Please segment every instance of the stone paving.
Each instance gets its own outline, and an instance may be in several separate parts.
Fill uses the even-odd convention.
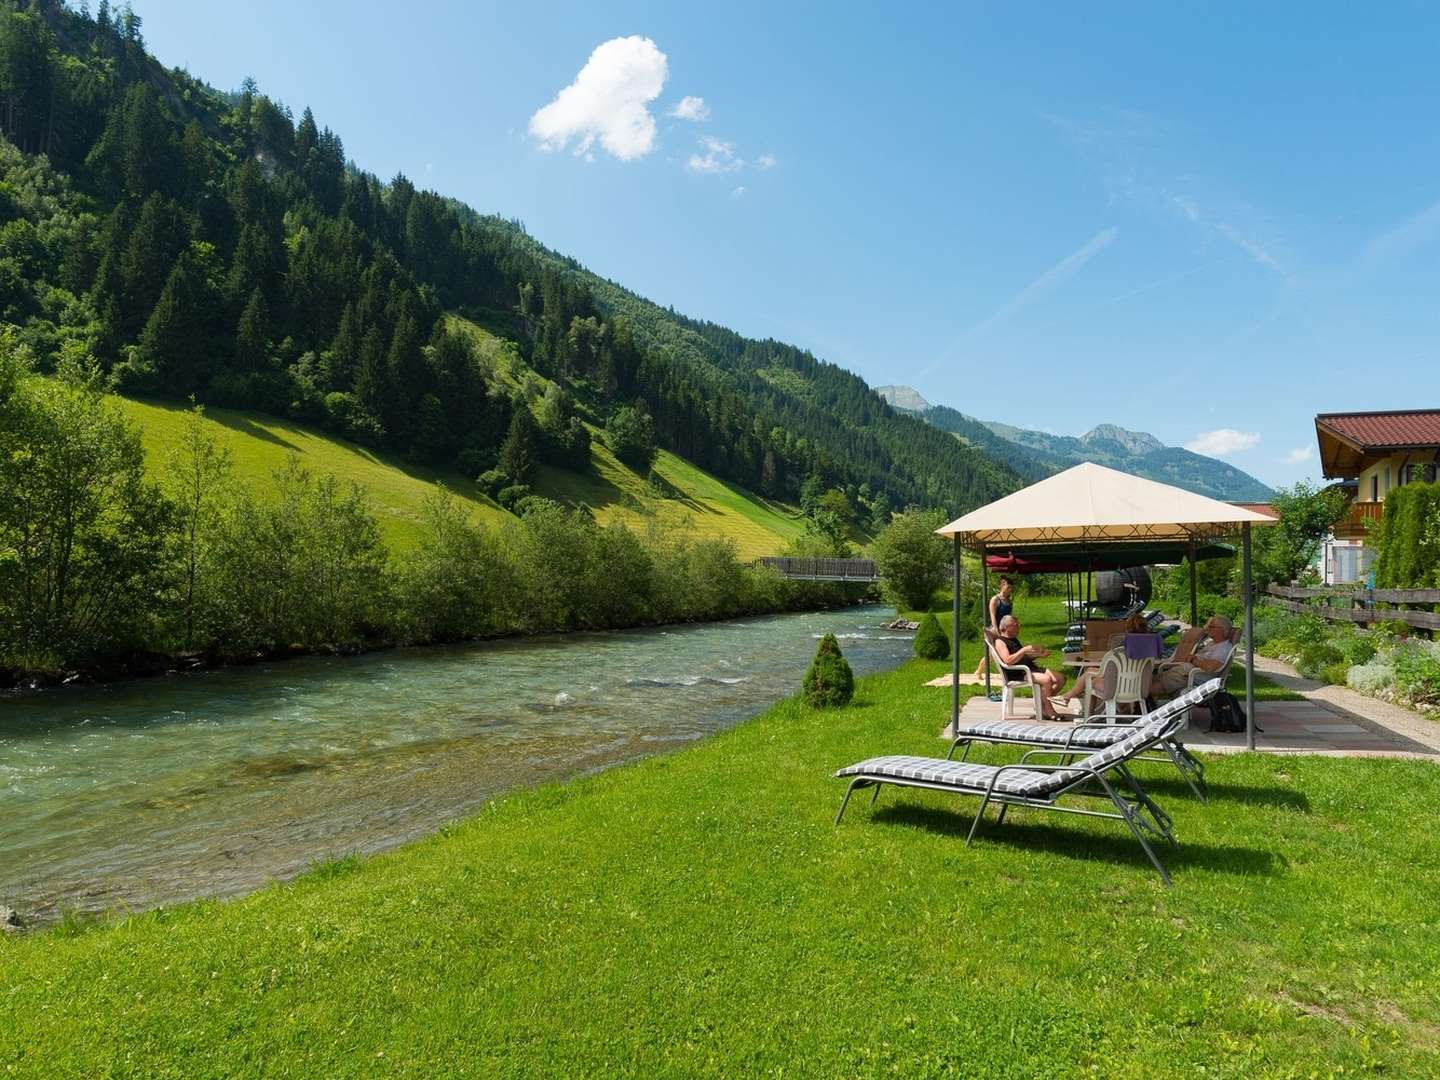
[[[1343,688],[1333,687],[1302,678],[1286,664],[1256,656],[1256,669],[1277,683],[1305,696],[1299,701],[1257,701],[1256,750],[1272,753],[1296,753],[1364,757],[1419,757],[1440,761],[1440,724],[1410,711]],[[1181,739],[1196,750],[1225,753],[1246,750],[1245,734],[1208,734],[1208,712],[1199,711]],[[972,698],[962,707],[962,723],[1000,719],[1001,705],[982,696]],[[950,738],[948,723],[941,737]]]

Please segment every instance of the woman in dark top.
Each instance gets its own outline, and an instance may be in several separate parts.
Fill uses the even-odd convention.
[[[1002,575],[999,579],[998,592],[988,601],[986,627],[993,630],[999,627],[1001,620],[1013,613],[1012,593],[1013,585],[1011,579]],[[982,678],[988,659],[988,652],[983,652],[974,674],[975,679]]]
[[[1056,709],[1051,699],[1064,685],[1066,678],[1064,674],[1043,668],[1036,660],[1049,655],[1049,650],[1042,646],[1021,644],[1019,638],[1020,624],[1013,614],[1005,617],[999,623],[995,645],[995,650],[1001,662],[1010,667],[1024,667],[1030,670],[1040,713],[1047,720],[1071,720],[1072,716]],[[1019,681],[1006,672],[1006,682]]]

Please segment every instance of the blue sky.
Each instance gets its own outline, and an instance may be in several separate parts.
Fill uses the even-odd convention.
[[[566,3],[249,3],[137,0],[147,39],[158,56],[225,88],[252,74],[264,91],[337,130],[357,164],[386,178],[402,171],[418,183],[523,221],[537,238],[652,299],[748,333],[796,342],[876,383],[900,382],[973,415],[1074,435],[1107,420],[1215,452],[1272,484],[1316,476],[1312,417],[1317,411],[1440,405],[1440,123],[1440,8],[1404,5],[1136,5],[974,6]]]

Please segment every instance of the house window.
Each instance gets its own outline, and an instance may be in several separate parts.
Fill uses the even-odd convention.
[[[1409,483],[1436,483],[1437,467],[1433,462],[1428,464],[1412,464],[1407,466],[1405,472],[1405,481]]]
[[[1372,474],[1371,481],[1371,502],[1379,502],[1379,489],[1378,491],[1379,479],[1378,474]]]

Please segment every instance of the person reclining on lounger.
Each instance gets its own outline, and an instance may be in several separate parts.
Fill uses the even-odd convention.
[[[1073,719],[1056,709],[1050,700],[1051,696],[1057,694],[1065,682],[1064,674],[1041,667],[1036,661],[1050,654],[1049,650],[1039,645],[1022,645],[1019,639],[1020,623],[1013,614],[1002,617],[1000,621],[994,647],[1000,661],[1007,666],[1028,668],[1031,672],[1036,696],[1040,703],[1041,715],[1047,719]],[[1019,681],[1006,670],[1005,675],[1007,682]]]
[[[1204,624],[1204,634],[1188,659],[1157,666],[1151,685],[1152,696],[1169,697],[1185,690],[1189,686],[1191,673],[1197,670],[1209,674],[1219,673],[1229,660],[1235,646],[1231,639],[1233,625],[1227,617],[1214,615]]]

